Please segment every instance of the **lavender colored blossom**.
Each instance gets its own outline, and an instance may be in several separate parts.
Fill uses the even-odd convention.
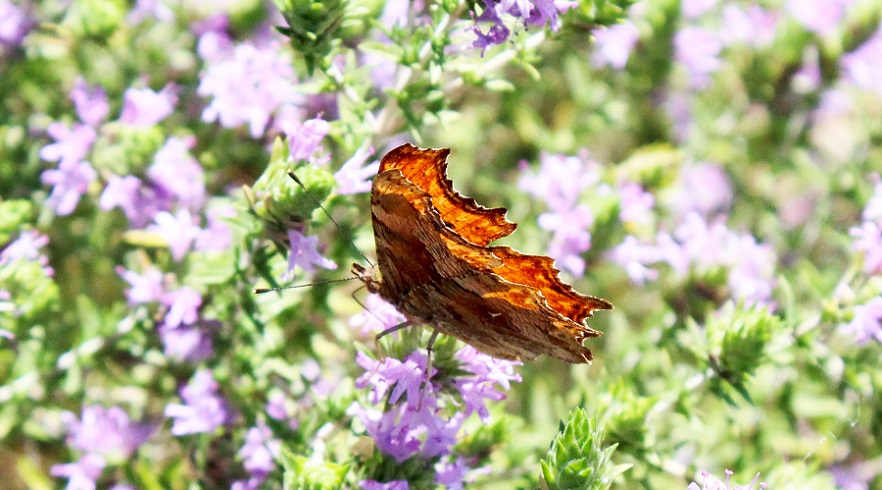
[[[503,23],[509,19],[520,19],[524,26],[543,26],[548,25],[554,32],[560,28],[560,19],[557,15],[579,4],[578,2],[568,1],[538,0],[504,1],[483,0],[484,10],[481,15],[476,18],[473,30],[477,37],[472,46],[484,49],[489,46],[504,43],[508,38],[510,31]],[[485,35],[478,26],[478,22],[492,22],[493,24]]]
[[[720,34],[720,38],[724,45],[743,43],[753,47],[761,48],[769,46],[774,40],[779,18],[776,12],[764,9],[757,5],[743,6],[731,4],[725,6],[723,10],[722,30]]]
[[[251,44],[240,44],[233,50],[232,54],[212,60],[206,60],[208,65],[197,91],[198,95],[212,99],[201,116],[206,122],[218,121],[223,127],[234,128],[244,124],[248,124],[251,136],[255,138],[262,136],[272,115],[283,105],[297,102],[299,98],[294,89],[295,75],[290,63],[276,45],[270,45],[260,48]]]
[[[63,464],[57,464],[52,466],[50,470],[51,475],[56,477],[68,479],[67,490],[95,490],[97,481],[101,475],[105,466],[104,458],[97,454],[85,454],[78,462]]]
[[[385,358],[382,362],[374,360],[360,351],[356,358],[357,363],[365,370],[365,374],[356,380],[356,387],[360,389],[371,387],[370,403],[377,405],[386,402],[386,395],[391,387],[395,386],[388,398],[388,403],[395,404],[400,400],[402,395],[406,395],[405,399],[411,403],[416,403],[420,396],[423,383],[428,379],[425,372],[426,364],[426,356],[418,352],[408,355],[403,362],[393,358]]]
[[[380,163],[376,160],[369,164],[365,165],[367,161],[374,153],[373,147],[359,149],[335,174],[334,177],[338,182],[337,193],[341,195],[346,195],[367,192],[371,190],[371,181],[367,179],[376,175],[378,171]]]
[[[137,25],[151,18],[156,21],[163,22],[172,22],[176,19],[174,13],[162,0],[136,0],[135,6],[128,14],[126,18],[127,22],[131,25]]]
[[[471,467],[466,459],[458,456],[453,462],[443,461],[439,461],[435,466],[435,483],[448,490],[463,490],[466,488],[464,483],[470,483],[475,480],[474,475],[481,473],[490,473],[490,467],[480,468],[476,470]]]
[[[299,420],[293,416],[295,411],[294,401],[281,392],[277,391],[272,391],[269,396],[265,408],[267,415],[276,420],[287,421],[289,426],[292,430],[296,430],[299,426]],[[317,383],[320,385],[325,383],[322,379]]]
[[[18,237],[0,250],[0,266],[5,266],[17,260],[34,261],[40,264],[46,276],[51,277],[54,275],[54,269],[48,265],[48,258],[42,253],[41,249],[50,243],[48,237],[39,233],[35,230],[25,230],[20,233]]]
[[[383,483],[372,480],[364,480],[359,483],[361,490],[409,490],[409,483],[405,480],[397,480]]]
[[[218,384],[209,370],[204,369],[195,373],[191,381],[180,391],[184,404],[170,404],[166,406],[165,415],[174,420],[171,432],[177,436],[199,433],[211,433],[232,420],[232,412],[226,400],[218,394]]]
[[[676,186],[676,192],[673,196],[671,205],[682,217],[694,212],[702,216],[707,217],[727,211],[731,205],[734,195],[730,181],[722,167],[711,163],[693,163],[682,166]]]
[[[625,68],[628,60],[639,38],[640,32],[636,25],[627,21],[603,29],[599,29],[593,32],[594,42],[593,54],[591,58],[592,63],[597,66],[609,66],[617,70]]]
[[[511,361],[496,359],[480,352],[470,346],[466,346],[455,354],[455,358],[462,363],[461,369],[472,373],[472,376],[464,376],[456,378],[453,384],[462,397],[466,408],[465,416],[475,412],[485,424],[490,421],[490,415],[486,405],[486,400],[499,401],[505,399],[506,395],[497,389],[497,385],[504,390],[509,390],[512,381],[520,382],[522,378],[514,370],[514,366],[523,365],[518,361]]]
[[[191,210],[197,210],[202,207],[206,199],[204,180],[204,173],[200,164],[190,155],[189,151],[195,144],[195,138],[183,138],[171,137],[155,155],[153,162],[145,173],[152,181],[177,199],[179,203]]]
[[[116,268],[117,274],[130,284],[130,288],[125,291],[129,305],[133,305],[157,302],[161,300],[165,294],[164,290],[162,273],[156,269],[150,269],[143,274],[138,274],[137,272],[126,270],[121,265]]]
[[[75,210],[81,198],[88,190],[89,185],[96,179],[97,174],[88,162],[82,161],[74,163],[61,163],[58,169],[47,169],[41,174],[41,179],[44,184],[53,186],[52,192],[46,202],[47,206],[53,208],[58,215],[69,215]]]
[[[108,211],[119,206],[123,211],[132,227],[138,229],[142,228],[154,221],[157,213],[169,209],[172,203],[171,198],[162,188],[143,184],[141,180],[131,175],[123,177],[113,175],[109,179],[105,188],[102,192],[99,202],[99,208]]]
[[[209,320],[198,320],[189,324],[184,324],[172,327],[164,323],[159,325],[158,330],[165,355],[171,359],[180,362],[196,363],[209,358],[214,354],[211,331],[217,330],[220,322]]]
[[[882,95],[882,67],[879,62],[882,57],[882,24],[872,37],[854,51],[843,55],[840,61],[845,78],[858,86]]]
[[[717,0],[683,0],[681,3],[681,11],[686,19],[695,19],[706,13],[717,5]]]
[[[105,91],[101,86],[89,86],[83,78],[79,77],[74,81],[74,86],[69,95],[71,99],[74,103],[77,114],[82,122],[93,128],[99,126],[107,116],[109,109],[109,105]]]
[[[37,24],[32,18],[28,7],[9,0],[0,0],[0,45],[10,48],[18,47],[22,43],[24,39]]]
[[[722,48],[722,44],[716,35],[710,31],[699,27],[686,27],[677,32],[674,37],[674,43],[675,59],[685,67],[689,77],[691,87],[698,89],[706,88],[710,81],[710,74],[718,70],[721,65],[719,55]]]
[[[246,434],[246,442],[237,454],[243,459],[243,465],[253,478],[261,481],[265,479],[275,467],[275,459],[279,457],[281,446],[281,441],[272,437],[273,433],[264,423],[260,422],[257,426],[250,428]]]
[[[875,180],[874,191],[873,195],[866,205],[862,213],[863,220],[868,221],[882,222],[882,181],[877,174],[872,177]]]
[[[307,274],[311,274],[315,271],[315,267],[321,267],[326,269],[335,270],[338,266],[332,261],[322,256],[317,249],[319,245],[317,236],[306,237],[296,230],[289,230],[288,234],[291,250],[289,255],[288,268],[284,276],[285,281],[293,275],[295,267],[299,267]]]
[[[829,473],[833,475],[834,481],[838,490],[869,490],[869,485],[876,473],[873,470],[867,471],[862,468],[862,464],[859,463],[848,466],[842,465],[834,465],[828,469]]]
[[[591,237],[589,229],[593,225],[594,217],[589,207],[579,204],[579,199],[582,192],[590,186],[596,186],[599,180],[598,164],[587,160],[586,156],[578,157],[567,157],[555,155],[543,155],[539,171],[535,173],[525,170],[519,181],[519,187],[531,194],[544,200],[550,211],[539,216],[538,221],[540,227],[554,232],[549,247],[548,254],[556,260],[559,268],[578,276],[584,272],[585,262],[580,255],[591,248]]]
[[[198,310],[202,303],[202,298],[199,293],[190,287],[184,286],[174,291],[164,294],[162,298],[162,302],[168,309],[165,318],[165,322],[166,326],[173,328],[181,325],[194,323],[198,318]]]
[[[67,426],[68,436],[67,441],[70,446],[88,453],[101,455],[105,460],[122,461],[132,455],[137,448],[147,440],[153,429],[148,425],[132,423],[128,415],[121,408],[114,406],[107,408],[99,406],[84,407],[80,418],[70,412],[62,413],[62,419]]]
[[[619,217],[621,221],[627,224],[644,225],[648,225],[652,220],[652,211],[655,201],[653,194],[644,191],[643,187],[636,183],[630,182],[623,182],[619,188],[619,193],[621,197]]]
[[[795,20],[801,24],[808,30],[821,35],[825,35],[834,29],[840,22],[844,15],[844,9],[847,4],[848,0],[787,0],[785,9]]]
[[[220,209],[211,209],[206,213],[207,227],[199,231],[195,239],[194,248],[199,251],[222,251],[229,248],[232,238],[232,232],[229,226],[223,219],[235,216],[235,211],[232,207],[228,207]]]
[[[400,324],[406,320],[404,316],[392,305],[384,300],[379,295],[371,293],[367,295],[366,302],[366,309],[353,316],[350,321],[350,326],[354,328],[361,327],[362,335],[374,335]]]
[[[722,481],[712,476],[706,471],[701,471],[702,481],[703,482],[701,488],[695,481],[689,484],[686,490],[753,490],[759,479],[759,474],[758,472],[750,484],[743,486],[734,486],[730,487],[730,478],[733,472],[727,468],[725,481]],[[767,484],[763,482],[759,482],[757,489],[768,488]]]
[[[873,338],[882,343],[882,324],[879,323],[882,318],[882,297],[877,296],[868,301],[866,304],[855,306],[852,320],[848,324],[842,325],[841,330],[846,334],[854,336],[857,343],[862,344]]]
[[[398,405],[385,412],[375,408],[366,408],[355,402],[348,410],[347,414],[357,416],[366,429],[369,436],[373,438],[379,450],[395,458],[399,463],[406,460],[418,452],[422,444],[415,430],[411,430],[412,412],[416,409],[407,404]],[[423,408],[428,409],[428,403]]]
[[[314,163],[320,163],[326,161],[327,157],[319,156],[314,155],[316,152],[325,149],[321,146],[321,142],[330,130],[330,124],[326,121],[320,118],[313,118],[302,123],[296,120],[287,120],[280,123],[281,128],[285,135],[290,148],[290,158],[295,161],[305,160]]]
[[[854,227],[849,230],[849,234],[854,237],[853,248],[858,252],[863,254],[863,268],[866,273],[871,274],[876,274],[882,272],[882,230],[876,222],[868,221],[858,227]]]
[[[147,88],[143,89],[130,88],[125,91],[123,106],[119,121],[130,126],[145,127],[153,126],[172,113],[177,102],[176,88],[172,83],[164,87],[159,93]]]
[[[153,225],[150,225],[147,230],[159,235],[165,240],[169,247],[172,256],[175,261],[179,261],[183,259],[186,254],[190,249],[201,230],[194,222],[192,214],[186,209],[180,209],[174,215],[166,211],[162,211],[156,214]]]
[[[621,244],[616,247],[611,251],[610,258],[623,267],[631,280],[634,284],[642,285],[648,280],[655,280],[658,276],[658,271],[645,266],[659,262],[663,259],[661,252],[658,247],[653,244],[649,244],[641,243],[635,236],[627,235]]]
[[[47,127],[47,134],[56,141],[46,145],[40,150],[40,157],[44,160],[59,163],[59,167],[75,165],[83,161],[89,152],[96,137],[96,131],[87,125],[79,124],[68,125],[60,122],[54,122]]]

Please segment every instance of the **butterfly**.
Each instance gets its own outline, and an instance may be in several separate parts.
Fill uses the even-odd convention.
[[[406,143],[390,151],[383,158],[371,190],[371,212],[376,244],[377,266],[367,267],[353,263],[352,271],[368,289],[396,307],[407,319],[404,325],[428,325],[434,329],[432,340],[439,333],[453,336],[493,357],[504,359],[531,359],[544,354],[572,363],[584,363],[592,361],[592,352],[582,345],[584,339],[602,334],[583,323],[596,310],[612,309],[612,305],[604,299],[580,294],[560,280],[553,259],[545,256],[527,255],[505,246],[489,246],[491,242],[511,234],[517,225],[507,220],[505,208],[486,208],[455,191],[446,174],[448,149],[421,149]]]

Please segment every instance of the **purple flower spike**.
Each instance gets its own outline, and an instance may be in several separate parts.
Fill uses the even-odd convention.
[[[26,6],[18,6],[19,2],[15,2],[8,0],[0,0],[0,45],[12,48],[21,45],[24,39],[37,24],[31,17],[29,10]]]
[[[301,123],[297,121],[283,121],[280,125],[285,135],[290,147],[290,158],[296,161],[305,160],[315,163],[323,163],[328,158],[320,156],[313,156],[316,152],[323,149],[321,142],[330,130],[330,124],[326,121],[320,118],[314,118]]]
[[[50,470],[50,474],[56,477],[68,479],[67,490],[95,490],[97,481],[100,477],[105,465],[104,459],[99,455],[90,453],[85,455],[78,461],[74,463],[61,464],[53,465]]]
[[[68,428],[68,445],[88,453],[98,454],[110,461],[122,461],[131,456],[138,447],[145,442],[153,430],[151,426],[132,423],[128,415],[120,408],[115,406],[107,408],[99,406],[83,407],[82,416],[78,419],[74,413],[66,412],[61,416]]]
[[[289,258],[288,269],[284,276],[284,280],[288,280],[293,274],[294,269],[299,266],[306,274],[312,274],[315,270],[316,266],[331,270],[335,270],[338,266],[332,261],[322,256],[318,251],[318,236],[313,236],[307,237],[295,230],[289,230],[288,235],[291,248]]]
[[[877,341],[882,342],[882,324],[879,323],[882,318],[882,297],[876,296],[864,305],[859,305],[854,308],[853,318],[849,323],[842,326],[842,331],[847,334],[854,336],[857,343],[862,344],[871,339],[875,338]]]
[[[340,169],[334,176],[338,183],[337,194],[346,195],[371,191],[371,181],[367,179],[376,175],[380,164],[376,160],[369,164],[365,165],[365,163],[374,153],[374,149],[372,147],[365,149],[359,149]]]
[[[180,391],[184,404],[169,404],[165,410],[165,415],[173,419],[172,434],[178,436],[197,433],[211,433],[232,420],[232,413],[227,402],[218,393],[218,385],[209,370],[201,370],[196,373],[188,384]]]
[[[364,480],[359,483],[361,490],[409,490],[409,483],[405,480],[397,480],[383,483],[372,480]]]
[[[172,113],[177,102],[176,87],[172,84],[168,84],[159,92],[155,92],[149,89],[140,89],[130,88],[125,92],[123,109],[118,121],[131,126],[140,127],[148,127],[156,124]]]
[[[196,291],[190,287],[184,286],[177,290],[165,294],[162,299],[163,304],[169,308],[165,318],[165,322],[166,326],[173,328],[181,325],[194,323],[198,317],[198,310],[202,303],[201,295]]]
[[[722,63],[718,57],[723,45],[716,35],[710,31],[697,27],[687,27],[677,32],[674,38],[675,56],[677,61],[684,65],[689,75],[691,87],[700,89],[705,88],[710,82],[710,74],[718,70]]]
[[[161,271],[154,269],[147,270],[143,275],[127,270],[120,266],[118,266],[115,271],[132,286],[125,292],[130,305],[135,305],[160,301],[164,294],[163,277]]]
[[[251,44],[242,44],[235,47],[231,57],[222,56],[218,53],[213,53],[211,59],[207,59],[208,65],[197,91],[200,96],[212,99],[202,114],[203,120],[209,122],[218,121],[222,127],[235,128],[247,123],[252,137],[257,138],[262,136],[272,115],[284,105],[296,102],[299,98],[294,89],[295,75],[290,63],[276,46],[257,47]]]
[[[213,355],[213,345],[210,330],[215,330],[220,322],[208,320],[203,320],[187,325],[181,325],[177,327],[171,327],[162,323],[158,328],[159,334],[163,344],[165,355],[174,361],[196,363],[209,358]]]
[[[53,189],[46,203],[59,215],[69,215],[75,210],[81,198],[88,190],[89,185],[96,179],[97,174],[88,162],[83,161],[75,163],[62,163],[58,169],[49,169],[44,171],[41,176],[42,182],[47,185],[52,185]]]
[[[90,149],[96,137],[95,129],[83,124],[75,124],[71,127],[64,123],[54,122],[47,127],[47,134],[54,139],[55,143],[48,144],[40,150],[40,157],[45,160],[59,163],[59,167],[77,164],[84,160]]]
[[[179,209],[177,213],[173,215],[170,212],[164,211],[157,213],[155,217],[155,224],[148,227],[148,231],[154,232],[164,238],[169,247],[172,257],[177,261],[182,260],[190,249],[201,230],[194,222],[192,214],[186,209]]]
[[[109,111],[109,106],[106,94],[103,88],[99,86],[90,87],[83,78],[79,77],[75,81],[74,86],[69,95],[75,106],[77,114],[82,122],[93,128],[97,127],[106,117]]]
[[[201,166],[188,152],[195,144],[195,138],[179,138],[173,137],[168,139],[163,147],[155,154],[154,161],[147,170],[147,176],[157,185],[180,202],[184,206],[192,210],[199,210],[203,205],[206,198],[204,180],[204,173]]]
[[[279,457],[281,446],[281,441],[272,437],[274,433],[262,422],[255,427],[249,429],[246,435],[245,445],[241,448],[238,454],[243,460],[243,464],[246,470],[250,473],[252,478],[260,481],[264,480],[275,467],[275,458]]]

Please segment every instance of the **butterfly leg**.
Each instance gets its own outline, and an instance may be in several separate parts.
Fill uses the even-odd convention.
[[[384,330],[376,335],[375,340],[379,341],[382,337],[413,325],[413,322],[409,321],[406,321],[399,324]]]
[[[430,389],[431,378],[432,350],[435,341],[440,331],[434,328],[428,341],[426,349],[427,353],[425,375],[426,390],[421,390],[418,406],[418,410],[421,409],[424,393]]]

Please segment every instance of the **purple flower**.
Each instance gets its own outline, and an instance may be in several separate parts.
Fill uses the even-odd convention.
[[[872,470],[868,471],[862,467],[867,464],[855,464],[850,466],[840,465],[831,466],[828,470],[833,476],[837,489],[842,490],[868,490],[870,482],[874,479],[876,472]]]
[[[432,377],[426,375],[426,356],[418,352],[415,352],[406,357],[403,362],[393,358],[386,358],[381,362],[375,360],[360,351],[356,359],[357,363],[365,370],[365,374],[356,380],[356,387],[360,389],[371,387],[370,402],[376,405],[386,402],[386,395],[390,387],[394,386],[387,403],[395,404],[401,399],[401,395],[406,394],[405,399],[411,403],[416,403],[420,396],[423,383]]]
[[[686,19],[696,19],[717,5],[717,0],[683,0],[681,3],[681,11]]]
[[[104,190],[99,200],[99,208],[109,211],[115,207],[120,207],[123,211],[133,228],[142,228],[152,222],[159,211],[167,209],[171,205],[170,197],[160,188],[143,185],[140,179],[131,175],[123,177],[115,176],[110,177]]]
[[[194,222],[194,219],[189,210],[181,208],[174,215],[166,211],[162,211],[156,214],[153,225],[148,226],[148,231],[158,234],[165,240],[168,245],[174,260],[179,261],[184,258],[186,254],[199,234],[201,230]]]
[[[69,479],[66,490],[94,490],[96,487],[96,483],[102,472],[105,466],[105,461],[100,455],[91,453],[85,455],[78,461],[74,463],[60,464],[53,465],[50,470],[50,474],[56,477]]]
[[[175,419],[171,430],[172,434],[178,436],[197,433],[211,433],[232,420],[232,413],[227,402],[218,393],[218,385],[210,371],[204,369],[195,373],[190,382],[180,391],[184,404],[170,404],[166,406],[165,416]]]
[[[643,187],[636,183],[630,182],[623,182],[619,188],[619,193],[621,197],[619,218],[622,222],[630,224],[645,225],[649,224],[652,220],[652,211],[655,201],[653,194],[644,191]]]
[[[67,443],[72,447],[86,452],[100,455],[108,460],[120,462],[131,456],[138,447],[145,442],[153,430],[151,426],[140,424],[133,424],[127,414],[120,408],[115,406],[107,408],[99,406],[83,407],[80,419],[70,412],[62,413],[62,419],[67,426],[68,434]]]
[[[591,248],[591,235],[588,231],[594,222],[593,212],[586,206],[580,205],[571,210],[560,213],[544,213],[539,216],[537,222],[541,228],[554,232],[548,248],[548,255],[555,259],[557,267],[579,277],[584,273],[585,262],[581,255]]]
[[[384,412],[375,408],[365,408],[356,402],[348,409],[347,414],[357,416],[366,429],[369,436],[373,438],[379,450],[393,457],[400,463],[406,460],[418,452],[421,446],[421,442],[414,431],[410,430],[409,419],[410,407],[406,404],[394,406],[389,411]]]
[[[207,212],[207,228],[200,230],[196,237],[194,248],[200,251],[219,251],[226,250],[229,246],[232,239],[232,233],[229,226],[222,218],[231,218],[235,216],[235,210],[231,207],[227,207],[222,209],[212,209]]]
[[[9,48],[18,47],[29,33],[37,24],[31,17],[28,7],[24,6],[17,6],[16,2],[8,0],[0,0],[0,44]]]
[[[124,95],[123,108],[118,121],[131,126],[140,127],[153,126],[172,113],[177,102],[176,87],[172,84],[168,84],[159,92],[155,92],[149,89],[139,89],[131,88],[127,89]]]
[[[41,234],[35,230],[25,230],[20,233],[18,237],[0,250],[0,266],[5,266],[17,260],[36,261],[41,265],[44,272],[48,277],[54,276],[54,269],[48,265],[48,258],[39,250],[48,244],[49,240],[47,236]]]
[[[503,22],[503,18],[509,18],[521,19],[524,26],[540,26],[549,25],[554,32],[560,27],[559,14],[579,4],[578,2],[545,0],[511,0],[499,2],[492,0],[483,0],[485,10],[475,21],[476,25],[472,28],[477,37],[472,47],[479,47],[483,49],[491,45],[500,44],[507,40],[510,32]],[[493,24],[486,35],[476,26],[480,22],[493,22]]]
[[[484,423],[489,423],[490,415],[486,407],[486,400],[499,401],[505,399],[505,395],[495,387],[498,386],[505,390],[509,390],[511,381],[521,382],[521,376],[514,371],[514,366],[523,365],[518,361],[511,361],[496,359],[480,352],[470,346],[466,346],[455,354],[455,358],[461,362],[461,369],[471,372],[474,376],[464,376],[456,378],[453,383],[463,398],[466,408],[466,416],[475,411]]]
[[[162,298],[162,302],[168,309],[165,318],[165,325],[172,328],[185,324],[193,324],[198,318],[198,310],[202,303],[202,298],[200,294],[190,287],[185,286],[175,291],[164,294]]]
[[[136,0],[136,5],[129,13],[126,18],[127,22],[132,25],[138,25],[151,17],[156,20],[162,22],[173,22],[175,18],[174,12],[160,0]]]
[[[82,77],[78,77],[74,82],[74,86],[69,95],[71,99],[74,103],[77,114],[82,122],[93,128],[97,127],[106,117],[109,111],[109,106],[106,94],[104,90],[101,86],[90,87]]]
[[[403,323],[406,319],[394,306],[382,299],[379,295],[371,293],[367,295],[366,302],[366,309],[353,316],[350,321],[350,326],[354,328],[361,326],[363,335],[374,335],[393,327]]]
[[[868,221],[857,227],[853,227],[849,230],[849,234],[855,239],[852,246],[858,252],[863,253],[863,267],[865,272],[869,274],[876,274],[882,272],[882,230],[874,221]]]
[[[164,323],[158,326],[159,335],[163,343],[165,355],[174,361],[196,363],[209,358],[213,355],[213,345],[210,331],[218,329],[220,322],[214,320],[198,320],[190,324],[172,327]]]
[[[723,12],[722,30],[720,35],[723,43],[727,45],[742,43],[755,47],[767,47],[773,42],[778,21],[778,14],[772,11],[768,11],[757,5],[742,7],[738,5],[731,4],[724,7]]]
[[[617,70],[625,68],[629,57],[639,38],[639,29],[631,22],[627,21],[622,23],[616,24],[604,29],[599,29],[593,32],[594,42],[593,54],[591,58],[592,63],[597,66],[609,66]]]
[[[862,344],[872,338],[882,343],[882,325],[879,324],[882,319],[882,297],[877,296],[873,298],[864,305],[855,306],[852,320],[848,324],[842,325],[841,330],[845,333],[854,336],[857,343]]]
[[[275,458],[279,457],[281,445],[281,441],[272,437],[273,433],[264,423],[260,422],[257,426],[250,428],[247,433],[245,443],[238,453],[239,457],[243,458],[243,464],[245,468],[251,475],[251,477],[261,481],[266,478],[275,467]]]
[[[383,483],[372,480],[364,480],[359,483],[361,490],[409,490],[409,483],[405,480],[397,480]]]
[[[54,186],[46,204],[54,209],[58,215],[69,215],[74,211],[81,198],[88,190],[89,185],[96,179],[97,174],[88,162],[81,161],[74,163],[61,163],[58,169],[47,169],[41,174],[41,179],[44,184]]]
[[[759,477],[759,473],[758,472],[749,485],[743,486],[736,486],[730,487],[730,478],[733,473],[732,471],[727,469],[725,482],[709,475],[709,473],[705,471],[701,472],[703,483],[701,487],[695,482],[690,483],[686,490],[753,490],[754,486],[758,481]],[[759,489],[769,487],[765,482],[759,482]]]
[[[435,464],[435,483],[448,490],[465,490],[464,482],[474,482],[474,476],[469,476],[478,473],[490,473],[490,467],[481,468],[474,470],[470,467],[466,459],[458,456],[453,462],[441,461]]]
[[[862,218],[866,221],[882,222],[882,182],[880,180],[878,175],[874,175],[872,179],[876,180],[874,187],[874,193],[866,205],[862,213]]]
[[[129,305],[135,305],[160,301],[164,297],[163,277],[161,272],[156,269],[150,269],[142,275],[125,269],[121,266],[117,266],[116,271],[123,279],[129,283],[131,287],[126,292]]]
[[[645,266],[661,261],[663,257],[658,247],[653,244],[647,244],[641,243],[635,236],[629,235],[625,237],[622,243],[613,249],[610,255],[611,259],[623,267],[631,280],[634,284],[642,285],[645,281],[658,279],[658,271]]]
[[[191,210],[200,209],[206,200],[204,180],[204,175],[201,165],[188,153],[195,143],[195,139],[171,137],[155,155],[153,162],[146,172],[149,179],[168,193],[178,199],[179,203]]]
[[[332,261],[322,256],[317,249],[318,247],[318,237],[314,236],[306,237],[296,230],[289,230],[288,234],[291,250],[289,255],[288,268],[284,276],[285,281],[292,276],[294,271],[295,267],[299,267],[307,274],[312,274],[315,270],[316,266],[331,270],[335,270],[338,266]]]
[[[278,391],[271,392],[265,408],[266,412],[272,419],[283,421],[288,421],[288,425],[292,430],[296,430],[299,426],[299,420],[293,417],[294,404],[293,400],[291,400],[284,394]]]
[[[786,11],[798,22],[804,26],[807,30],[823,35],[828,33],[839,24],[844,14],[844,10],[848,0],[788,0],[785,7]]]
[[[873,36],[853,52],[845,54],[840,61],[845,77],[857,86],[870,90],[882,95],[882,67],[879,62],[882,57],[882,27],[880,27]]]
[[[306,160],[315,163],[324,162],[328,158],[323,156],[314,157],[313,155],[319,150],[325,150],[320,144],[330,129],[330,124],[326,121],[320,118],[314,118],[301,123],[295,120],[287,120],[280,123],[281,128],[285,135],[290,148],[290,158],[295,161]]]
[[[224,127],[234,128],[247,123],[252,137],[257,138],[263,135],[272,114],[286,104],[297,102],[299,98],[294,89],[295,75],[290,63],[275,44],[260,48],[250,44],[241,44],[235,47],[231,57],[226,57],[206,60],[208,65],[196,93],[204,97],[210,97],[211,101],[204,111],[202,117],[206,122],[217,121]]]
[[[728,210],[733,200],[733,190],[728,177],[722,167],[711,163],[693,163],[684,166],[680,172],[677,184],[677,191],[671,206],[681,215],[685,216],[692,212],[708,217]]]
[[[718,57],[723,45],[716,35],[710,31],[699,27],[686,27],[676,33],[674,39],[675,59],[685,67],[689,76],[691,86],[698,89],[705,88],[710,82],[709,75],[717,70],[722,65]]]
[[[335,174],[334,177],[338,184],[337,193],[341,195],[346,195],[367,192],[371,190],[371,183],[368,179],[376,175],[379,168],[379,161],[374,161],[366,166],[365,163],[374,153],[373,147],[359,149]]]
[[[95,129],[83,124],[75,124],[71,127],[61,122],[54,122],[47,127],[47,134],[54,139],[55,143],[45,145],[40,151],[40,157],[47,161],[58,162],[60,167],[74,165],[83,161],[88,153],[96,137]]]

